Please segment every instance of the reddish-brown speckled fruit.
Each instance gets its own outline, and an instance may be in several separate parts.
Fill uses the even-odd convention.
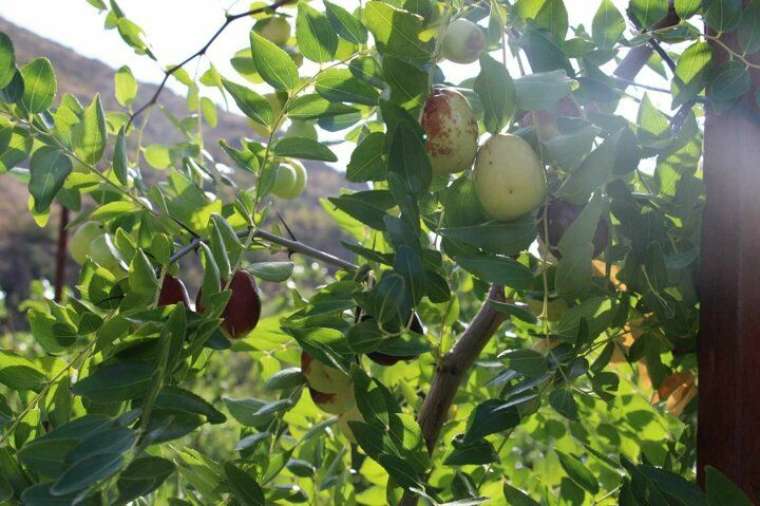
[[[450,89],[434,89],[426,102],[422,118],[422,126],[427,136],[427,143],[426,147],[431,159],[433,174],[438,175],[445,175],[460,172],[470,168],[477,151],[478,127],[476,118],[466,98],[458,92]]]
[[[463,64],[473,63],[478,59],[485,48],[486,44],[486,39],[482,29],[478,25],[467,19],[459,18],[452,22],[447,28],[443,36],[441,52],[443,57],[453,62]]]
[[[231,294],[223,313],[222,331],[229,339],[235,339],[243,337],[256,328],[261,314],[261,300],[259,296],[254,278],[247,272],[239,270],[234,273],[229,286]],[[201,303],[202,294],[199,290],[196,301],[197,312],[202,313],[204,309]]]
[[[355,406],[355,400],[353,390],[353,385],[349,384],[347,388],[334,393],[328,393],[320,392],[310,387],[308,388],[312,399],[319,408],[328,413],[340,415],[346,412]]]
[[[548,203],[546,212],[548,220],[548,237],[550,250],[555,257],[562,258],[558,247],[561,239],[565,232],[579,216],[583,209],[583,206],[576,205],[557,198],[551,198]],[[599,256],[606,247],[609,241],[609,230],[607,222],[601,219],[597,226],[593,240],[593,257]],[[543,213],[539,212],[538,226],[539,236],[542,240],[544,237],[544,228]]]
[[[189,296],[185,284],[179,279],[167,274],[164,277],[158,301],[158,306],[161,307],[175,304],[182,303],[188,308],[190,307]]]

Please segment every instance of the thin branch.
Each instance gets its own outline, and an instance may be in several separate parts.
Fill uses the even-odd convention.
[[[130,116],[125,130],[129,130],[135,119],[146,110],[155,105],[164,89],[169,77],[171,76],[190,62],[206,53],[210,47],[216,40],[226,29],[230,24],[239,19],[265,12],[274,11],[283,6],[295,0],[278,0],[269,5],[252,9],[245,12],[233,15],[227,14],[224,22],[204,45],[197,51],[183,60],[183,61],[165,70],[163,78],[158,87],[152,96],[148,101],[133,112]]]
[[[352,272],[356,272],[359,268],[357,265],[326,252],[305,244],[299,241],[291,240],[271,233],[264,230],[258,229],[253,233],[253,237],[261,239],[267,242],[285,247],[290,251],[304,255],[326,264]],[[177,251],[170,259],[170,263],[175,262],[198,248],[203,241],[201,238],[195,238],[188,244]],[[242,237],[247,237],[249,234],[249,230],[237,234]]]

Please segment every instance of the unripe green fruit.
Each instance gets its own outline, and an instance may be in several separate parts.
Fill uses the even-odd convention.
[[[90,221],[83,224],[74,232],[69,242],[69,252],[74,261],[81,265],[85,262],[90,250],[90,243],[99,236],[105,234],[99,223]]]
[[[281,198],[293,198],[289,196],[293,193],[294,188],[297,183],[297,175],[295,169],[289,165],[281,164],[276,169],[274,182],[271,191],[272,194]]]
[[[306,187],[307,179],[307,175],[305,167],[299,162],[290,159],[289,161],[281,162],[277,170],[275,181],[272,191],[273,194],[281,198],[288,199],[293,199],[299,197]],[[294,175],[295,179],[289,186],[288,184]],[[282,182],[278,183],[281,178]]]
[[[345,393],[353,388],[351,377],[335,367],[332,367],[312,358],[308,353],[302,351],[301,360],[301,369],[310,388],[326,394]]]
[[[254,29],[263,37],[275,44],[281,46],[285,45],[290,38],[291,30],[290,24],[287,19],[281,16],[272,16],[257,23]]]
[[[433,173],[437,175],[446,175],[463,171],[470,168],[477,152],[478,129],[477,120],[466,98],[457,91],[446,89],[434,89],[425,104],[421,122],[427,136],[426,148],[430,156]]]
[[[486,45],[486,40],[482,29],[476,24],[464,18],[458,18],[448,26],[443,36],[441,51],[443,57],[453,62],[463,64],[468,64],[478,60]]]
[[[89,246],[89,257],[95,262],[118,277],[126,273],[125,266],[126,265],[120,257],[118,251],[113,243],[112,235],[105,233],[92,240]]]
[[[532,147],[520,137],[508,134],[495,134],[479,149],[475,165],[474,178],[476,191],[486,214],[495,220],[502,221],[513,220],[533,210],[543,202],[546,192],[546,173]]]
[[[285,137],[301,137],[316,140],[318,139],[318,134],[316,128],[312,122],[300,120],[293,120],[285,133]]]

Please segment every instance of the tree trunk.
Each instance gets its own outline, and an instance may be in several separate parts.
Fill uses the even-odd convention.
[[[709,107],[706,117],[704,163],[704,178],[707,202],[704,215],[700,283],[701,307],[701,327],[699,339],[698,471],[700,482],[704,484],[705,466],[713,466],[737,483],[756,503],[760,503],[760,438],[757,433],[760,421],[760,115],[754,97],[760,79],[755,74],[753,90],[740,104],[728,111],[719,112]],[[716,47],[714,59],[719,63],[727,60],[726,52]]]

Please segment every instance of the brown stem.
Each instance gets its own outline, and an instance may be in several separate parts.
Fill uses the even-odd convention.
[[[65,283],[66,273],[65,273],[67,253],[68,233],[67,228],[69,220],[69,210],[61,204],[60,220],[57,243],[56,262],[56,267],[54,285],[54,300],[59,303],[62,299]]]

